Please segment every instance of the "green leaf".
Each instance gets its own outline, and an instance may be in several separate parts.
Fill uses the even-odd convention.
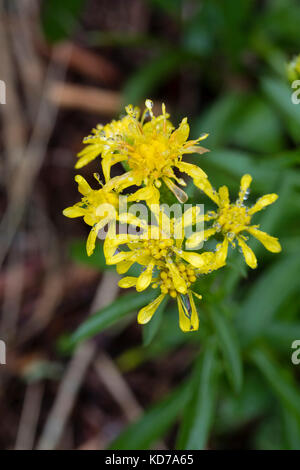
[[[282,136],[282,129],[280,124],[280,120],[272,108],[264,101],[260,97],[252,96],[246,100],[237,120],[234,123],[230,135],[230,139],[234,144],[249,150],[269,153],[279,150],[283,141]]]
[[[219,347],[224,358],[225,364],[229,379],[234,391],[238,394],[241,390],[243,377],[242,362],[240,347],[234,330],[228,319],[215,307],[211,308],[211,316],[213,324],[217,334]]]
[[[262,374],[269,383],[273,391],[279,399],[289,410],[297,415],[298,419],[300,419],[300,399],[299,388],[287,370],[282,370],[279,364],[277,364],[270,359],[263,349],[257,348],[250,353],[250,357],[252,361],[258,368]]]
[[[158,331],[159,328],[161,324],[163,314],[165,310],[167,303],[168,299],[169,298],[165,297],[159,306],[155,313],[150,322],[149,322],[143,326],[143,344],[144,346],[148,346],[152,341]]]
[[[274,161],[266,161],[266,159],[256,159],[246,152],[229,149],[220,149],[210,153],[208,158],[202,160],[202,166],[206,172],[213,172],[214,176],[214,185],[216,178],[216,169],[219,173],[219,183],[224,185],[224,177],[233,176],[239,181],[243,174],[250,173],[253,178],[253,182],[252,186],[259,191],[265,192],[274,190],[275,187],[280,176],[281,167]],[[227,180],[227,186],[229,183]]]
[[[216,422],[216,429],[217,434],[235,433],[240,428],[247,426],[247,424],[258,420],[262,416],[268,415],[273,408],[275,400],[270,391],[268,386],[261,379],[260,373],[255,369],[248,367],[245,372],[245,377],[243,381],[243,386],[241,392],[238,396],[234,395],[225,382],[221,383],[220,400],[218,404],[218,416]]]
[[[291,136],[297,144],[300,142],[299,125],[300,127],[300,107],[292,103],[292,93],[296,91],[290,87],[284,82],[278,79],[270,78],[264,78],[262,81],[262,88],[265,93],[271,102],[273,102],[275,106],[281,114],[283,121],[287,128]]]
[[[267,270],[264,271],[255,283],[251,287],[248,294],[242,303],[236,319],[238,328],[242,338],[243,342],[247,343],[262,335],[282,303],[294,292],[298,289],[299,285],[300,256],[292,256],[284,257],[281,255],[280,259]]]
[[[264,336],[273,347],[281,351],[286,354],[291,354],[291,345],[295,338],[300,338],[300,323],[292,322],[287,322],[280,321],[276,322],[272,322],[264,332]]]
[[[83,9],[86,0],[47,0],[43,2],[42,17],[42,25],[45,37],[50,42],[55,42],[63,40],[70,36],[78,26],[79,22],[79,17]]]
[[[176,448],[180,449],[193,450],[204,449],[207,443],[214,413],[216,394],[216,342],[212,340],[203,346],[206,348],[196,364],[193,388],[190,399],[186,405],[182,423],[180,429]]]
[[[190,395],[190,381],[186,381],[184,384],[173,391],[169,396],[153,406],[145,412],[143,416],[137,421],[126,428],[111,445],[109,449],[116,450],[146,450],[153,443],[163,436],[172,425],[183,408],[186,404]]]
[[[240,100],[240,94],[231,92],[226,94],[214,102],[211,107],[206,110],[193,126],[193,136],[196,137],[207,131],[209,135],[204,145],[211,149],[214,149],[228,142],[228,132],[232,122],[241,109]]]
[[[286,445],[288,450],[300,450],[300,419],[296,416],[288,409],[285,406],[282,411],[283,415],[283,426],[284,436],[286,441]]]
[[[67,337],[63,338],[60,344],[63,351],[71,350],[81,342],[98,334],[102,331],[108,328],[127,315],[141,308],[153,300],[157,296],[157,292],[151,290],[147,292],[139,293],[133,292],[123,295],[108,306],[101,309],[101,310],[87,318],[77,329],[74,333]]]

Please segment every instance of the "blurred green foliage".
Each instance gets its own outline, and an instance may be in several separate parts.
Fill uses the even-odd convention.
[[[198,333],[184,334],[179,331],[173,305],[163,306],[164,312],[144,335],[144,345],[124,352],[117,361],[122,370],[129,370],[149,360],[169,354],[188,343],[199,348],[200,352],[181,386],[149,409],[141,418],[122,433],[111,447],[117,449],[145,449],[155,444],[181,414],[177,443],[179,449],[204,449],[210,444],[218,448],[231,447],[230,437],[242,430],[249,429],[244,447],[262,449],[300,449],[300,414],[299,367],[291,363],[291,342],[300,338],[299,298],[300,276],[300,226],[299,221],[300,187],[300,107],[291,103],[291,90],[286,75],[286,63],[300,51],[300,3],[296,0],[241,1],[231,0],[175,1],[147,0],[150,10],[174,24],[178,31],[178,42],[169,41],[166,34],[141,36],[96,32],[89,36],[93,44],[130,48],[140,45],[151,52],[151,58],[132,73],[124,87],[124,102],[140,103],[147,96],[163,98],[160,94],[172,77],[184,83],[191,70],[196,84],[194,90],[198,97],[197,110],[192,118],[182,99],[176,109],[177,114],[189,115],[194,137],[205,131],[211,133],[206,143],[212,153],[195,159],[208,174],[214,185],[226,184],[236,194],[241,174],[250,173],[254,179],[251,195],[252,200],[268,192],[279,193],[279,201],[256,219],[265,231],[279,237],[283,247],[281,255],[272,255],[257,245],[259,266],[255,272],[248,273],[243,262],[233,252],[228,267],[196,284],[204,299],[200,304],[200,329]],[[124,296],[86,321],[68,340],[72,345],[103,330],[119,318],[148,302],[150,293]],[[101,270],[106,268],[100,253],[97,259],[85,260],[84,247],[78,247],[73,253],[75,259],[97,265]],[[191,202],[209,202],[198,194],[191,192]]]

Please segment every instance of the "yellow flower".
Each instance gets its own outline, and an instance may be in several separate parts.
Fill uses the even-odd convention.
[[[82,166],[101,153],[103,173],[110,189],[115,189],[119,192],[128,187],[135,185],[145,187],[140,191],[147,191],[147,202],[156,204],[159,200],[159,190],[162,180],[176,196],[179,201],[183,202],[187,201],[187,195],[178,185],[185,186],[186,184],[183,179],[176,176],[173,170],[177,168],[180,172],[186,173],[195,180],[201,181],[206,179],[206,174],[198,166],[182,161],[183,154],[197,153],[202,154],[209,150],[198,145],[199,141],[207,138],[207,133],[195,140],[187,140],[189,135],[189,126],[185,117],[175,131],[163,104],[161,116],[154,117],[152,110],[153,103],[146,99],[146,108],[141,118],[138,108],[134,108],[130,105],[126,107],[127,115],[122,119],[97,129],[94,134],[84,141],[89,145],[79,154],[80,158],[76,167]],[[121,175],[110,179],[110,172],[112,165],[122,161],[129,171]],[[145,122],[146,115],[150,115],[150,120]],[[136,199],[139,199],[139,194],[136,194]]]
[[[107,190],[105,186],[97,190],[92,189],[85,179],[81,175],[76,175],[75,180],[78,184],[78,190],[83,196],[81,201],[70,207],[66,208],[63,212],[64,215],[69,218],[82,217],[87,225],[92,226],[91,230],[88,237],[86,246],[89,257],[94,252],[96,238],[100,230],[112,220],[117,217],[116,210],[118,206],[118,195],[113,192]]]
[[[109,155],[112,160],[115,164],[119,161],[116,152],[119,151],[119,144],[118,140],[120,135],[126,131],[130,122],[129,115],[119,120],[114,120],[106,125],[105,126],[98,124],[96,128],[92,130],[92,134],[84,138],[83,142],[87,146],[77,154],[78,160],[75,166],[77,169],[81,168],[102,154],[102,157]],[[105,174],[106,181],[110,177],[106,178],[107,174]],[[115,157],[117,161],[113,161]]]
[[[274,193],[265,195],[258,199],[253,206],[249,208],[243,204],[248,195],[252,178],[248,173],[241,178],[240,190],[238,198],[235,203],[230,203],[228,187],[224,186],[220,187],[218,193],[214,191],[210,188],[207,192],[218,206],[217,212],[211,211],[207,216],[207,220],[214,220],[212,227],[206,230],[202,236],[204,240],[217,233],[222,234],[225,240],[217,246],[217,263],[225,263],[227,256],[229,242],[235,248],[235,239],[242,250],[246,263],[252,268],[257,268],[257,260],[255,254],[246,243],[248,237],[243,233],[248,232],[256,238],[271,252],[276,253],[281,252],[281,247],[278,239],[263,232],[257,229],[260,226],[251,224],[252,216],[277,200],[278,196]],[[187,246],[190,248],[199,241],[196,236],[192,235],[187,242]]]
[[[144,268],[138,277],[126,276],[119,283],[120,287],[125,288],[135,287],[138,292],[143,291],[151,285],[155,288],[160,287],[161,294],[151,303],[138,312],[138,323],[147,323],[151,318],[166,295],[177,299],[179,314],[179,321],[182,331],[190,331],[198,329],[199,322],[193,296],[202,297],[191,290],[191,285],[195,283],[199,275],[208,273],[220,267],[216,262],[216,254],[211,252],[198,253],[184,251],[182,247],[184,239],[183,231],[187,225],[194,224],[201,216],[198,207],[193,207],[184,213],[184,216],[177,219],[170,219],[162,210],[156,213],[157,225],[149,225],[145,222],[139,223],[142,230],[141,234],[135,235],[120,234],[112,238],[107,236],[104,243],[104,252],[107,264],[116,264],[118,273],[122,274],[126,273],[133,263],[137,263]]]

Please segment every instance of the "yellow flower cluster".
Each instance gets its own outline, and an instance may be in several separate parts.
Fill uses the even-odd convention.
[[[136,263],[140,268],[140,274],[135,277],[125,275],[118,284],[123,288],[135,288],[138,293],[150,287],[158,290],[157,298],[138,312],[138,323],[148,323],[166,295],[177,300],[180,326],[183,331],[198,330],[199,323],[195,300],[202,298],[193,288],[199,276],[221,268],[226,264],[229,244],[233,247],[238,244],[249,267],[256,268],[257,262],[255,254],[247,244],[247,234],[253,235],[270,251],[275,253],[281,250],[278,239],[259,230],[258,225],[252,225],[252,215],[276,201],[277,194],[269,194],[262,197],[250,208],[244,205],[252,179],[248,173],[242,177],[238,199],[234,202],[230,201],[228,188],[223,186],[217,191],[213,188],[204,171],[196,165],[183,161],[184,155],[194,153],[202,154],[208,151],[198,143],[208,136],[204,134],[196,140],[189,140],[189,126],[185,117],[178,128],[174,128],[163,104],[161,116],[153,116],[153,102],[146,100],[145,111],[141,114],[139,109],[127,105],[125,117],[93,130],[93,134],[84,140],[86,147],[79,153],[76,168],[80,168],[101,155],[101,168],[104,176],[105,184],[95,175],[101,187],[94,191],[80,175],[76,176],[79,191],[83,196],[82,200],[63,212],[68,217],[83,217],[85,222],[92,227],[87,242],[87,251],[89,255],[94,251],[97,233],[108,224],[109,228],[104,243],[104,254],[108,265],[115,265],[119,274],[125,274]],[[216,210],[202,214],[198,205],[189,208],[178,217],[170,217],[163,207],[162,184],[171,190],[181,204],[189,199],[181,187],[187,186],[185,180],[178,176],[178,172],[186,174],[193,179],[193,184],[207,195],[217,206]],[[151,220],[139,219],[128,212],[122,214],[119,205],[119,196],[125,188],[135,187],[127,198],[128,202],[143,201],[150,210]],[[122,224],[133,224],[136,233],[116,233],[116,225],[109,223],[114,217]],[[199,251],[198,247],[212,237],[219,240],[214,251]],[[111,177],[111,167],[121,161],[126,171],[122,175]],[[210,224],[205,229],[197,230],[185,238],[186,229],[200,223]],[[107,203],[114,209],[108,214],[102,208]]]

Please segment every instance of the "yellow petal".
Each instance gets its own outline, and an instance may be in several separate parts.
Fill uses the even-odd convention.
[[[206,178],[205,178],[198,180],[194,180],[194,184],[201,190],[212,200],[218,205],[219,205],[219,196],[217,192],[212,186],[208,179]]]
[[[86,195],[92,191],[92,189],[85,179],[80,175],[76,175],[75,178],[75,180],[78,184],[78,190],[81,194]]]
[[[225,266],[224,265],[226,261],[228,250],[228,241],[227,236],[222,243],[222,244],[217,245],[216,258],[216,265],[219,267]]]
[[[136,178],[133,171],[130,171],[118,176],[114,177],[107,182],[105,187],[106,187],[108,191],[112,191],[110,190],[115,189],[118,191],[121,191],[126,188],[135,185],[139,185],[140,181],[136,179]]]
[[[199,320],[197,311],[194,300],[193,295],[191,291],[189,291],[188,294],[192,311],[191,318],[191,326],[190,331],[194,331],[198,330],[199,326]],[[203,296],[198,296],[198,294],[195,295],[199,298],[200,298]]]
[[[163,180],[167,186],[172,192],[179,201],[179,202],[184,203],[186,202],[188,198],[187,194],[170,179],[166,177],[164,177]]]
[[[176,166],[180,171],[185,173],[189,175],[192,179],[197,181],[207,177],[206,173],[199,167],[193,164],[192,164],[185,162],[180,162],[176,163]]]
[[[124,288],[130,288],[136,286],[137,280],[137,278],[135,277],[128,276],[123,278],[118,282],[119,287]]]
[[[139,292],[144,290],[151,284],[153,268],[154,266],[152,262],[146,269],[146,270],[142,272],[138,278],[136,286],[136,290]]]
[[[95,248],[95,244],[97,236],[99,231],[103,226],[103,225],[100,221],[99,223],[93,226],[89,234],[86,244],[86,248],[88,256],[90,256],[93,252]]]
[[[252,215],[257,212],[262,210],[265,207],[273,203],[277,200],[278,196],[277,194],[273,193],[272,194],[268,194],[263,196],[257,200],[253,207],[252,207],[248,210],[248,214],[251,215]]]
[[[227,186],[223,185],[225,186],[220,187],[219,190],[220,206],[225,207],[229,205],[230,204],[229,193]]]
[[[179,315],[179,326],[183,332],[189,332],[197,330],[199,327],[199,323],[198,316],[192,295],[189,291],[188,295],[184,296],[177,295],[177,300]]]
[[[241,202],[243,202],[245,195],[250,186],[252,179],[251,175],[247,174],[245,174],[241,179],[240,185],[239,200]]]
[[[151,186],[147,186],[136,191],[128,196],[128,202],[136,201],[145,200],[147,201],[156,197],[156,193],[155,188]]]
[[[175,289],[179,292],[183,294],[185,294],[187,291],[187,287],[186,283],[182,277],[181,277],[179,272],[176,267],[172,261],[167,261],[169,270],[171,274]]]
[[[109,265],[117,264],[126,260],[127,260],[132,257],[132,252],[117,252],[117,253],[110,257],[111,258],[106,258],[106,262],[108,266]]]
[[[78,160],[75,165],[75,169],[79,169],[86,165],[97,157],[102,151],[103,147],[102,143],[100,144],[91,144],[86,147],[80,152],[78,154]]]
[[[197,222],[199,222],[202,220],[204,220],[204,216],[202,214],[202,219],[200,216],[199,218],[201,210],[199,206],[195,206],[188,209],[188,210],[184,212],[180,221],[180,223],[182,219],[183,223],[183,227],[187,227],[193,225]],[[178,222],[176,219],[176,223],[175,226]]]
[[[126,261],[119,262],[116,267],[118,274],[123,274],[127,272],[134,262],[131,260],[124,260]]]
[[[201,232],[197,232],[188,237],[186,241],[186,248],[189,249],[197,249],[201,248],[203,241],[208,240],[208,238],[212,236],[216,233],[216,229],[215,228],[211,228]]]
[[[174,227],[174,238],[177,239],[183,239],[184,237],[184,230],[185,228],[193,225],[202,221],[204,221],[204,215],[202,214],[200,215],[201,210],[199,206],[194,206],[185,211],[181,217],[179,217],[175,220]]]
[[[196,145],[193,145],[189,146],[185,146],[184,149],[184,153],[197,153],[201,155],[210,151],[210,150],[204,147]],[[188,142],[187,143],[188,145]]]
[[[200,254],[192,252],[187,252],[180,250],[174,250],[177,254],[180,257],[186,261],[190,264],[191,264],[195,267],[200,268],[204,265],[204,262],[202,257]]]
[[[183,145],[186,141],[189,135],[189,126],[185,117],[181,122],[179,128],[174,131],[171,135],[170,138],[170,142],[176,142],[176,144],[181,145]]]
[[[70,218],[74,218],[78,217],[83,216],[86,214],[86,209],[85,209],[81,207],[77,204],[74,205],[63,210],[63,215]]]
[[[137,319],[139,324],[144,324],[148,323],[151,319],[153,315],[161,303],[165,296],[165,294],[160,294],[157,298],[148,305],[143,308],[139,311]]]
[[[238,237],[237,239],[240,246],[242,250],[245,260],[247,264],[250,268],[255,269],[257,266],[257,260],[255,255],[251,248],[246,244],[242,238]]]
[[[129,212],[123,212],[119,214],[119,221],[124,224],[132,225],[138,227],[147,227],[147,222],[144,220],[137,217],[133,214]]]
[[[278,240],[278,238],[271,236],[264,232],[254,228],[250,227],[246,229],[248,230],[248,232],[252,234],[255,237],[264,245],[266,249],[270,251],[270,252],[277,253],[281,251],[281,246]]]
[[[127,155],[109,153],[111,154],[105,154],[105,158],[102,159],[102,167],[104,178],[107,183],[110,179],[110,173],[111,167],[119,162],[123,161],[127,159]]]

